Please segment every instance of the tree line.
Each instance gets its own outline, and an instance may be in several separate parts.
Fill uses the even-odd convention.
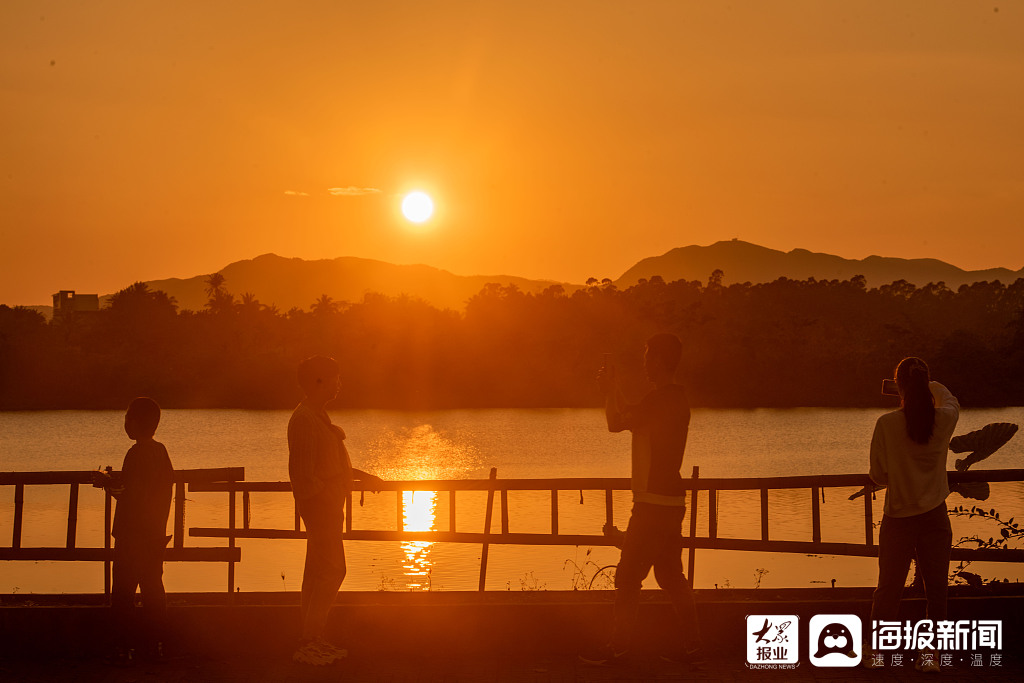
[[[647,387],[642,370],[643,341],[657,331],[672,331],[683,340],[684,354],[679,375],[696,407],[892,406],[892,399],[880,396],[880,382],[903,356],[918,355],[929,361],[934,377],[947,384],[966,406],[1024,405],[1024,278],[1010,284],[979,282],[952,290],[940,282],[918,287],[903,280],[869,290],[861,276],[846,281],[780,278],[770,283],[722,285],[723,272],[717,269],[706,282],[650,278],[624,290],[596,280],[570,295],[557,284],[536,295],[490,283],[468,301],[463,312],[439,309],[417,298],[368,294],[361,302],[339,302],[324,294],[306,309],[279,310],[261,303],[253,293],[232,296],[219,273],[207,279],[208,302],[202,311],[179,310],[173,297],[138,282],[116,293],[100,311],[57,316],[51,321],[29,309],[0,306],[0,409],[123,408],[133,396],[150,395],[166,407],[291,408],[300,398],[294,371],[299,360],[317,353],[335,357],[341,365],[343,389],[336,406],[414,409],[464,407],[571,407],[600,405],[594,376],[609,353],[628,394],[638,398]]]

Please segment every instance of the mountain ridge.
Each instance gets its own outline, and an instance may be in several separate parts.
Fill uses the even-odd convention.
[[[462,309],[468,299],[492,282],[504,285],[515,285],[524,291],[536,293],[552,285],[560,284],[570,291],[579,287],[570,284],[505,275],[486,275],[462,276],[425,264],[400,265],[359,257],[345,256],[328,259],[308,260],[269,253],[231,263],[216,272],[224,276],[224,288],[237,297],[249,291],[263,304],[276,306],[284,312],[294,307],[306,310],[322,295],[326,294],[336,301],[359,302],[370,292],[396,297],[405,295],[422,299],[441,308]],[[175,297],[181,309],[201,310],[207,302],[206,281],[209,275],[198,275],[190,278],[171,278],[145,282],[152,289],[160,289]]]
[[[815,252],[800,248],[785,252],[735,239],[717,242],[705,247],[695,245],[674,248],[664,254],[643,259],[623,273],[614,283],[620,288],[632,286],[642,279],[649,279],[656,275],[667,281],[683,279],[705,281],[715,268],[723,271],[723,284],[769,282],[782,277],[799,280],[814,278],[820,280],[847,280],[858,275],[864,275],[868,287],[876,287],[903,279],[917,286],[941,282],[951,289],[982,280],[999,280],[1007,283],[1024,276],[1024,268],[1014,271],[1007,268],[993,268],[969,271],[934,258],[910,259],[872,255],[862,259],[850,259],[831,254]]]
[[[460,275],[426,264],[401,265],[354,256],[308,260],[269,253],[231,263],[216,271],[225,277],[225,288],[237,297],[249,291],[262,303],[284,311],[297,307],[306,311],[324,293],[339,302],[360,302],[370,291],[394,297],[406,295],[424,300],[437,307],[462,311],[467,301],[490,283],[514,285],[524,292],[538,293],[553,285],[561,285],[568,295],[586,285],[506,275]],[[1024,269],[993,268],[969,271],[934,258],[910,259],[872,255],[859,260],[798,248],[786,252],[735,239],[704,246],[694,245],[674,248],[663,254],[642,259],[612,282],[621,289],[633,286],[641,280],[660,275],[665,281],[682,280],[706,282],[713,270],[723,270],[722,284],[771,282],[783,276],[791,279],[846,280],[858,275],[864,276],[868,287],[877,287],[901,279],[918,286],[942,281],[951,289],[982,280],[999,280],[1007,284],[1024,276]],[[208,273],[187,278],[169,278],[145,281],[150,288],[163,290],[175,298],[182,310],[202,310],[209,298],[205,291]]]

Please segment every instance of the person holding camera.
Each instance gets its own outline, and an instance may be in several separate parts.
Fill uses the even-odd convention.
[[[580,654],[580,660],[590,664],[605,665],[627,660],[631,648],[643,581],[653,567],[658,585],[668,593],[680,623],[680,631],[669,635],[673,646],[662,654],[663,659],[683,664],[698,665],[705,659],[691,584],[684,574],[681,559],[683,544],[681,529],[686,510],[685,499],[686,487],[680,472],[690,424],[690,408],[684,387],[674,381],[681,358],[682,344],[676,335],[660,332],[647,341],[644,362],[646,376],[655,387],[636,405],[627,404],[617,384],[613,367],[606,364],[597,378],[606,397],[605,412],[609,432],[631,431],[631,483],[633,506],[627,528],[621,542],[622,551],[615,575],[616,592],[611,639],[607,644]]]
[[[927,618],[934,621],[947,619],[948,574],[952,535],[945,500],[949,493],[946,464],[949,444],[959,417],[959,402],[946,387],[930,379],[928,365],[921,358],[909,357],[901,361],[895,370],[895,386],[901,401],[900,408],[880,416],[876,422],[870,449],[870,478],[874,483],[887,487],[879,539],[879,579],[872,598],[871,621],[895,621],[911,560],[916,558],[918,571],[924,583],[927,599]],[[938,672],[938,665],[933,652],[922,652],[915,665],[920,671]]]

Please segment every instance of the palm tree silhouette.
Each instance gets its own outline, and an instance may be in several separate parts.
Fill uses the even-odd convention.
[[[204,306],[213,313],[224,313],[233,309],[234,302],[234,298],[226,289],[224,285],[225,281],[225,277],[220,273],[215,273],[208,276],[205,281],[206,287],[204,291],[210,298]]]
[[[206,278],[205,282],[206,286],[204,291],[212,300],[217,294],[222,292],[225,280],[225,277],[220,273],[213,273]]]
[[[338,303],[333,300],[333,298],[326,294],[322,294],[314,303],[311,308],[312,313],[316,316],[328,315],[337,312],[338,308]]]

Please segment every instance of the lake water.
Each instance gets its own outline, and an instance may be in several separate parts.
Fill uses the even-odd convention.
[[[354,465],[388,479],[485,479],[493,466],[500,478],[629,477],[629,434],[608,434],[599,409],[560,410],[370,411],[331,411],[332,420],[346,430]],[[694,410],[683,474],[697,464],[702,477],[759,476],[861,473],[867,470],[867,449],[878,410],[848,409]],[[158,433],[176,468],[244,466],[249,481],[287,481],[286,425],[291,411],[165,410]],[[79,470],[119,465],[131,443],[122,431],[123,413],[115,411],[0,412],[0,471]],[[343,590],[472,590],[478,586],[479,544],[352,542],[346,544],[349,569]],[[695,587],[753,587],[759,579],[762,587],[812,586],[836,580],[839,586],[875,585],[875,559],[698,550],[695,568]],[[490,546],[487,590],[570,589],[580,568],[588,578],[599,568],[617,562],[618,551],[614,548]],[[241,540],[242,562],[236,566],[236,583],[242,591],[299,590],[305,542],[289,540]],[[0,562],[0,592],[102,592],[102,563]],[[67,517],[67,486],[26,486],[22,546],[64,546]],[[829,490],[821,508],[823,541],[860,542],[863,538],[863,504],[846,498],[853,490]],[[769,502],[772,539],[810,540],[810,508],[807,490],[772,492]],[[719,493],[719,536],[758,538],[761,533],[757,493]],[[599,533],[605,516],[603,492],[576,492],[560,494],[560,530],[564,533]],[[220,591],[226,587],[224,564],[166,563],[165,584],[170,591]],[[547,532],[550,522],[548,493],[512,492],[509,499],[511,532]],[[406,529],[448,529],[447,495],[406,494]],[[252,497],[252,527],[290,528],[294,515],[290,493],[263,493]],[[80,493],[78,546],[102,546],[102,492],[85,486]],[[189,493],[185,526],[227,526],[226,493]],[[355,503],[354,527],[395,529],[395,493],[385,491]],[[1024,423],[1024,408],[963,410],[958,435],[993,422]],[[984,504],[1009,516],[1024,513],[1024,483],[992,484],[992,497]],[[459,531],[482,530],[485,493],[458,494]],[[1024,468],[1024,438],[1019,434],[980,468]],[[13,486],[0,487],[0,543],[9,545],[12,531]],[[971,568],[986,577],[1024,578],[1021,566],[988,562]],[[987,538],[998,532],[973,521],[954,517],[954,539],[975,531]],[[629,493],[616,497],[616,524],[624,529],[629,510]],[[706,496],[699,506],[699,533],[707,533]],[[189,539],[188,545],[222,545],[219,539]],[[955,494],[947,501],[951,507],[965,502]],[[881,515],[881,494],[873,509]],[[644,586],[655,587],[652,575]]]

